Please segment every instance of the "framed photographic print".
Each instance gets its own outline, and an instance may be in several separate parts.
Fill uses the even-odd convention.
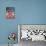
[[[6,7],[6,18],[9,19],[14,19],[15,17],[15,8],[13,7]]]

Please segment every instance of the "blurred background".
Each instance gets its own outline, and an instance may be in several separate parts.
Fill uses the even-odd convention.
[[[7,44],[8,43],[8,39],[7,39],[9,32],[16,32],[16,33],[18,36],[17,32],[18,32],[17,27],[18,24],[46,24],[46,0],[0,0],[0,44]],[[6,7],[15,7],[16,18],[14,19],[7,19],[5,18],[6,14]],[[14,42],[18,43],[18,39],[17,41],[18,37],[17,37],[16,41]]]

